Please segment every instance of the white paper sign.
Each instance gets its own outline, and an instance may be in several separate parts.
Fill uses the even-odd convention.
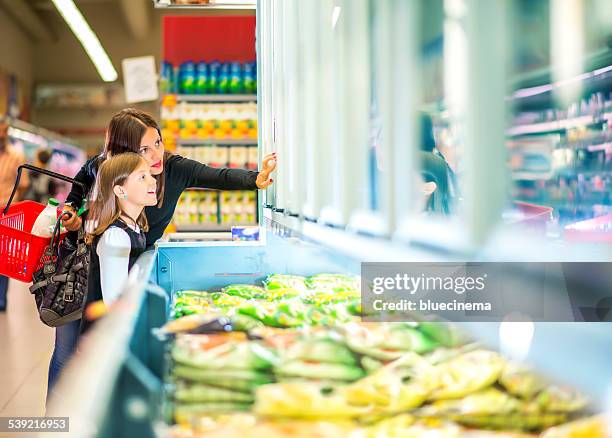
[[[144,57],[127,58],[122,61],[124,84],[126,98],[126,102],[130,103],[157,100],[159,96],[158,91],[157,75],[155,68],[155,60],[154,56],[142,56]]]

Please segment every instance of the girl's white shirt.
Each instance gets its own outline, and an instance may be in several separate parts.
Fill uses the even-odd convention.
[[[110,305],[118,298],[127,279],[129,266],[129,258],[131,247],[130,237],[126,231],[118,227],[113,226],[107,229],[102,235],[98,243],[96,251],[100,262],[100,275],[103,300],[106,305]],[[138,225],[127,225],[139,234],[140,231]]]

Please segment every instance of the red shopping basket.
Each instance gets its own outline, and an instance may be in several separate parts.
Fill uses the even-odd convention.
[[[32,282],[32,274],[43,265],[42,254],[50,242],[51,238],[37,236],[30,233],[38,216],[46,206],[33,201],[23,201],[10,206],[6,215],[0,218],[0,274],[25,282]],[[58,218],[60,213],[58,210]]]
[[[21,173],[23,168],[46,174],[53,177],[69,182],[80,184],[79,182],[60,174],[28,165],[21,165],[18,169],[16,182],[12,193],[0,219],[0,274],[24,282],[31,282],[33,273],[42,266],[45,261],[43,254],[46,247],[50,244],[51,238],[37,236],[30,233],[38,216],[46,206],[33,201],[23,201],[10,205],[19,184]],[[58,209],[58,218],[61,213]],[[65,232],[60,238],[64,238]]]

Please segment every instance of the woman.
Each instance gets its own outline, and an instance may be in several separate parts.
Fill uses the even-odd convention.
[[[105,149],[103,154],[87,161],[75,178],[87,187],[87,193],[75,184],[66,200],[73,208],[78,208],[82,199],[86,197],[94,182],[97,169],[104,158],[127,152],[137,152],[151,165],[151,174],[157,179],[157,205],[145,209],[150,228],[146,234],[148,247],[152,247],[155,241],[159,239],[170,222],[180,196],[186,188],[204,188],[224,190],[254,190],[267,188],[273,181],[269,176],[276,166],[276,153],[264,157],[262,171],[257,172],[238,169],[212,168],[198,162],[165,151],[159,127],[156,122],[148,113],[135,109],[124,109],[114,116],[109,124]],[[74,215],[68,220],[64,221],[64,226],[71,231],[79,230],[82,219]]]
[[[147,248],[151,248],[161,236],[170,222],[180,196],[184,190],[191,187],[227,190],[248,190],[265,189],[274,182],[270,177],[276,166],[276,154],[267,155],[263,161],[263,169],[259,172],[238,169],[212,168],[198,162],[165,151],[159,126],[152,116],[140,110],[128,108],[121,111],[112,118],[107,131],[105,148],[102,154],[87,161],[74,178],[85,185],[86,191],[74,184],[67,198],[68,209],[78,209],[82,200],[88,196],[95,180],[98,168],[106,158],[128,152],[134,152],[143,157],[150,166],[151,175],[156,179],[156,205],[144,208],[150,229],[145,234]],[[61,370],[75,349],[79,332],[80,320],[57,327],[55,347],[50,365],[48,390],[49,394],[58,377]],[[64,226],[70,231],[77,231],[82,223],[82,219],[73,214],[70,219],[64,221]]]
[[[458,187],[455,174],[447,162],[444,156],[436,146],[432,118],[423,112],[420,117],[421,121],[421,150],[419,154],[419,159],[421,163],[421,174],[425,183],[424,192],[427,198],[426,207],[426,211],[433,212],[445,215],[450,215],[455,212],[458,192]]]

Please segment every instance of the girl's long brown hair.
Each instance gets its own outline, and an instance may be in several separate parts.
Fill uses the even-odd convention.
[[[146,132],[147,128],[152,128],[156,129],[161,139],[161,132],[159,126],[155,120],[150,114],[135,108],[126,108],[115,114],[112,118],[108,126],[106,142],[103,157],[115,156],[127,152],[133,152],[139,155],[140,149],[141,141]],[[161,207],[163,203],[165,184],[165,170],[159,175],[153,175],[157,182],[157,206]],[[164,167],[170,154],[170,152],[164,152]]]
[[[120,218],[122,212],[119,204],[118,199],[113,190],[116,185],[123,185],[131,173],[135,171],[139,165],[147,162],[139,155],[132,152],[127,152],[106,159],[101,165],[97,174],[94,192],[95,198],[88,214],[88,224],[87,243],[92,244],[95,238],[105,232],[108,227]],[[144,231],[148,231],[148,224],[144,209],[136,220],[137,225]]]

